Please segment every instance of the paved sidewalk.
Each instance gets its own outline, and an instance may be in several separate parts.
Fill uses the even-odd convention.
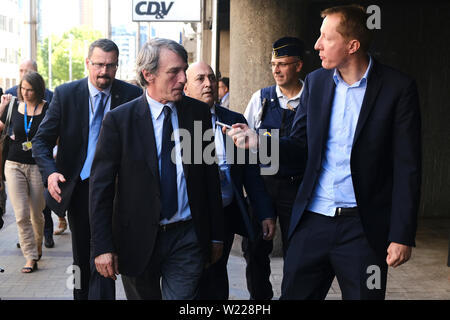
[[[71,253],[71,240],[69,230],[59,236],[54,236],[55,247],[51,249],[43,248],[43,255],[38,264],[39,270],[31,274],[23,274],[19,271],[25,262],[20,249],[16,249],[17,237],[17,230],[11,207],[7,203],[7,213],[5,217],[5,225],[0,232],[0,267],[6,270],[0,274],[0,298],[4,300],[32,300],[41,299],[72,300],[72,291],[66,287],[66,283],[70,275],[65,272],[72,262]],[[450,290],[449,269],[446,265],[448,250],[448,241],[450,226],[450,219],[427,220],[420,220],[417,238],[417,248],[413,250],[412,259],[406,264],[396,269],[389,269],[388,280],[387,299],[450,299]],[[230,299],[248,299],[249,295],[246,289],[245,272],[245,260],[237,254],[238,250],[233,250],[229,263],[230,291]],[[281,258],[273,258],[271,279],[274,289],[275,300],[279,298],[283,263]],[[341,299],[339,287],[335,280],[326,299],[332,300]],[[117,281],[117,299],[126,299],[121,281]],[[57,224],[57,219],[54,215],[55,228]],[[238,248],[237,242],[234,248]]]

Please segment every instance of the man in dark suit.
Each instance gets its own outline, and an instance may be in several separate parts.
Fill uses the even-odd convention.
[[[189,66],[186,72],[187,80],[184,91],[187,96],[197,99],[206,103],[210,108],[215,136],[215,146],[219,169],[221,184],[222,204],[224,212],[225,224],[224,252],[218,262],[210,266],[203,274],[197,299],[208,300],[214,299],[221,300],[227,300],[229,296],[229,287],[227,269],[227,263],[235,233],[242,236],[256,238],[256,233],[261,232],[265,241],[273,239],[275,228],[275,219],[273,206],[266,190],[257,164],[239,163],[237,149],[231,141],[227,143],[226,135],[222,134],[221,127],[215,123],[219,121],[229,125],[245,122],[243,115],[229,110],[215,103],[218,99],[218,83],[212,68],[204,62],[199,62]],[[258,231],[254,229],[254,224],[249,215],[243,192],[244,186],[248,196],[255,216],[254,219],[258,219],[261,226]],[[231,152],[227,153],[227,147],[232,148]]]
[[[117,70],[119,51],[115,43],[106,39],[100,39],[91,44],[86,62],[86,66],[89,72],[88,78],[61,85],[55,89],[55,93],[46,115],[33,141],[33,156],[40,169],[44,183],[48,189],[46,196],[47,205],[56,213],[61,214],[68,210],[69,225],[72,233],[72,242],[74,265],[78,266],[81,273],[76,272],[75,279],[81,274],[81,283],[75,283],[74,294],[74,299],[111,299],[115,298],[114,282],[106,280],[95,272],[95,268],[92,261],[92,276],[90,269],[90,230],[88,208],[89,186],[90,169],[103,116],[110,110],[141,95],[143,91],[137,87],[116,79],[115,75]],[[59,138],[57,158],[55,163],[52,150]]]
[[[366,25],[367,16],[363,7],[355,6],[343,6],[328,9],[322,12],[323,21],[320,36],[315,45],[321,59],[323,68],[315,71],[307,76],[299,110],[296,115],[290,137],[280,140],[280,160],[290,162],[307,158],[305,173],[293,209],[289,232],[290,243],[285,260],[281,299],[325,299],[335,275],[338,280],[344,299],[384,299],[385,295],[388,266],[397,267],[409,259],[414,245],[421,183],[421,124],[417,88],[414,80],[398,71],[383,65],[367,54],[371,37]],[[246,130],[245,126],[241,125],[229,131],[239,145],[245,145],[244,138],[247,134],[247,144],[254,145],[257,137]]]
[[[104,121],[93,164],[90,185],[90,208],[93,246],[97,270],[105,277],[116,279],[116,274],[121,273],[127,299],[193,299],[196,295],[200,278],[206,264],[213,263],[221,256],[223,245],[223,213],[221,203],[218,167],[213,161],[209,163],[203,156],[214,140],[204,134],[211,126],[211,117],[208,105],[183,95],[183,89],[186,81],[187,51],[175,41],[156,38],[149,41],[141,50],[137,59],[137,74],[141,85],[146,87],[144,95],[107,114]]]

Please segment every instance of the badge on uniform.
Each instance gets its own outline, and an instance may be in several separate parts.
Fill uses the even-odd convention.
[[[22,147],[23,151],[28,151],[32,149],[32,143],[31,141],[27,141],[23,143],[22,142]]]

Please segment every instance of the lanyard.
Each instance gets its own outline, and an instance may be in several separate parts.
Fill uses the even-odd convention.
[[[28,135],[31,129],[32,122],[34,117],[35,113],[36,110],[39,105],[39,104],[35,106],[32,117],[31,118],[29,123],[28,125],[27,116],[27,105],[25,102],[24,119],[24,127],[27,138],[27,142],[28,140]]]

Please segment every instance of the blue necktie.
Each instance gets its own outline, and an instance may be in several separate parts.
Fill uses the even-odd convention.
[[[95,153],[96,146],[103,118],[105,106],[104,101],[105,94],[103,92],[99,92],[95,98],[95,109],[92,121],[89,130],[88,149],[86,159],[84,165],[80,174],[82,180],[89,178],[92,164]]]
[[[178,207],[177,184],[177,178],[176,165],[171,158],[171,153],[175,146],[174,142],[171,138],[173,132],[173,128],[171,118],[171,110],[169,106],[164,106],[164,117],[162,137],[161,158],[161,173],[160,182],[161,188],[162,218],[170,219],[177,211]]]

